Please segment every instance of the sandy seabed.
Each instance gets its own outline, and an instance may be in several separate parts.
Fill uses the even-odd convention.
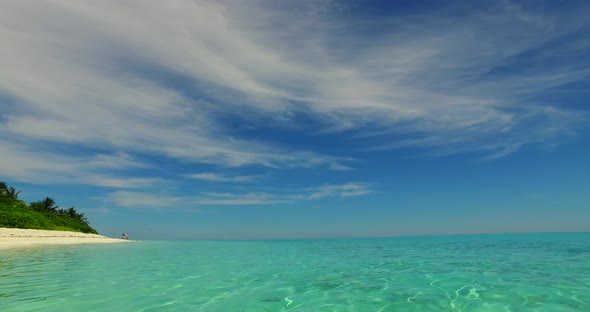
[[[67,245],[78,244],[101,243],[126,243],[131,241],[126,240],[111,238],[99,235],[74,232],[27,229],[5,228],[0,228],[0,249],[7,248],[13,248],[48,245]]]

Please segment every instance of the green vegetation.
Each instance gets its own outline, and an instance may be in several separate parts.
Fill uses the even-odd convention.
[[[8,187],[5,182],[0,182],[0,227],[53,230],[81,232],[99,234],[96,230],[92,228],[83,213],[78,213],[74,207],[66,209],[62,209],[58,207],[53,199],[48,197],[42,200],[28,204],[18,199],[20,192],[16,191],[14,187]]]

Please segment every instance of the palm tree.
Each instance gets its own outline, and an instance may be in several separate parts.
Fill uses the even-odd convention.
[[[68,208],[70,209],[65,210],[65,215],[69,217],[84,223],[88,224],[88,220],[84,215],[84,213],[78,213],[74,207]]]
[[[41,201],[44,210],[49,211],[56,211],[58,207],[58,206],[55,205],[55,200],[51,199],[53,198],[46,197],[45,199]]]
[[[79,213],[75,215],[77,220],[86,224],[88,224],[88,220],[85,216],[84,213]]]
[[[77,213],[74,207],[70,207],[72,208],[67,209],[66,214],[68,216],[71,218],[76,219]]]
[[[56,212],[59,207],[55,205],[55,201],[51,198],[47,197],[46,198],[40,201],[31,203],[30,206],[35,210],[41,211],[44,212]]]
[[[16,190],[14,187],[8,187],[6,183],[4,182],[0,182],[0,197],[4,198],[17,199],[18,199],[18,194],[21,192]]]
[[[9,187],[6,192],[7,196],[11,197],[13,199],[18,199],[18,195],[20,194],[20,191],[15,191],[17,190],[13,187]]]

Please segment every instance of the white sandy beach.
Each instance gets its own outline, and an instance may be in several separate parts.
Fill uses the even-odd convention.
[[[99,235],[74,232],[62,231],[37,230],[31,229],[0,228],[0,249],[9,248],[13,248],[48,245],[64,245],[98,243],[120,243],[131,242],[127,240],[117,239]]]

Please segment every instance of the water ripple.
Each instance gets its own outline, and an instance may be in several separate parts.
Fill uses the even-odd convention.
[[[102,245],[3,251],[0,255],[0,311],[233,311],[500,311],[504,312],[531,311],[590,311],[590,264],[588,257],[590,234],[564,235],[513,235],[387,239],[223,242],[194,241],[146,242],[124,246]]]

